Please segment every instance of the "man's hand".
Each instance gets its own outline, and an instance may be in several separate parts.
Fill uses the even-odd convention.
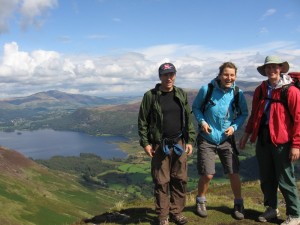
[[[300,152],[300,149],[296,148],[291,148],[290,152],[289,157],[292,163],[293,162],[294,162],[298,160],[300,155],[299,150]]]
[[[185,149],[185,151],[187,155],[188,156],[192,154],[193,148],[192,144],[186,144]]]
[[[152,158],[155,152],[155,151],[152,147],[151,145],[148,145],[144,147],[144,152],[145,150],[146,154]]]
[[[246,133],[244,133],[244,134],[240,140],[239,143],[239,147],[240,149],[244,149],[247,142],[249,138],[250,134]]]

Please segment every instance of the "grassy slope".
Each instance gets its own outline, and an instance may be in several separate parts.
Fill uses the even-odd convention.
[[[233,195],[227,179],[219,178],[214,179],[211,185],[207,196],[208,200],[208,209],[209,217],[204,219],[199,217],[195,214],[195,201],[197,181],[194,171],[192,176],[190,173],[189,190],[193,190],[188,193],[187,200],[187,204],[184,213],[189,219],[189,225],[195,225],[201,223],[209,225],[219,225],[248,224],[262,224],[256,221],[257,217],[264,211],[263,198],[258,181],[244,182],[243,181],[242,188],[246,211],[246,216],[244,221],[237,221],[231,217],[231,212],[233,205]],[[90,224],[98,224],[102,223],[111,224],[155,224],[156,220],[156,216],[154,210],[153,198],[149,198],[145,200],[137,200],[119,205],[113,210],[102,214],[97,214],[86,220],[78,220],[75,224],[77,225]],[[129,176],[133,177],[137,174],[143,174],[144,182],[149,182],[150,177],[149,164],[144,161],[144,164],[139,164],[141,158],[145,155],[142,149],[138,145],[138,143],[121,143],[119,147],[129,153],[136,156],[136,158],[132,158],[130,163],[121,166],[118,168]],[[277,224],[282,222],[285,218],[285,210],[281,195],[279,192],[280,203],[279,207],[282,215],[279,219],[264,224]],[[253,155],[253,146],[247,149],[243,154]],[[194,159],[189,159],[189,169],[193,168]],[[252,170],[252,167],[247,167],[243,169]],[[242,154],[241,159],[245,158]],[[253,171],[247,171],[253,174]],[[138,181],[140,178],[136,178]]]
[[[14,151],[0,148],[0,168],[1,172],[0,177],[0,224],[23,225],[63,225],[70,224],[80,218],[88,217],[109,210],[122,197],[117,193],[104,189],[85,187],[79,184],[77,177],[72,175],[62,173],[57,171],[53,172],[25,158],[20,154]]]
[[[195,210],[195,192],[188,193],[187,201],[187,205],[183,213],[189,218],[189,225],[196,225],[200,224],[213,225],[223,225],[246,224],[244,225],[262,224],[256,221],[256,219],[264,209],[262,202],[262,195],[259,186],[259,182],[256,181],[252,182],[243,182],[243,192],[245,204],[245,219],[241,221],[237,221],[231,216],[231,212],[233,204],[232,200],[233,196],[229,184],[215,185],[211,185],[207,196],[208,201],[207,206],[208,214],[208,218],[201,218],[196,215]],[[92,224],[100,224],[104,223],[108,225],[111,224],[155,224],[156,218],[153,205],[153,199],[149,199],[141,202],[137,201],[122,205],[117,208],[113,211],[102,214],[98,214],[86,220],[80,220],[73,224],[75,225]],[[280,201],[281,203],[279,208],[282,215],[279,219],[268,222],[263,224],[280,224],[285,218],[285,211],[283,201]],[[278,197],[282,199],[280,192]]]
[[[121,146],[124,150],[129,149],[133,157],[129,162],[120,162],[116,171],[108,171],[102,174],[98,174],[99,177],[114,181],[109,183],[109,187],[116,191],[110,191],[105,189],[86,187],[79,184],[77,176],[47,169],[25,158],[17,152],[0,148],[0,220],[1,224],[21,225],[33,224],[37,225],[98,224],[111,220],[118,224],[152,224],[156,217],[153,208],[152,190],[146,184],[151,182],[149,162],[143,151],[137,144],[127,143],[122,143]],[[257,216],[263,211],[262,197],[258,182],[243,182],[243,188],[246,210],[246,220],[236,222],[231,216],[232,194],[227,179],[225,184],[221,184],[214,179],[209,190],[208,201],[209,218],[203,219],[195,215],[195,191],[197,179],[192,175],[190,178],[188,199],[185,213],[190,219],[190,224],[198,224],[202,222],[206,224],[255,224]],[[135,193],[137,197],[126,203],[122,201],[127,197],[118,193]],[[137,193],[146,192],[152,196],[139,201],[140,197]],[[189,167],[194,164],[194,159],[189,159]],[[284,216],[284,210],[281,204],[281,211]],[[137,183],[142,184],[137,187]]]

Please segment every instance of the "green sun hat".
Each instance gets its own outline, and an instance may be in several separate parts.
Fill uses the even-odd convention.
[[[283,61],[279,58],[281,57],[275,56],[267,56],[265,59],[264,65],[257,67],[258,72],[262,75],[265,76],[266,76],[265,71],[265,65],[272,64],[280,64],[282,68],[281,73],[287,73],[289,69],[289,65],[287,61]]]

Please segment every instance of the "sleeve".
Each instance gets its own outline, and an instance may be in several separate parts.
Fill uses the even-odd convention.
[[[190,108],[190,106],[188,102],[187,95],[185,95],[185,106],[187,117],[187,130],[188,136],[186,141],[189,145],[190,144],[194,143],[196,135],[196,133],[194,127],[193,121],[192,112]]]
[[[252,104],[251,113],[246,126],[245,131],[246,133],[251,134],[253,131],[254,126],[255,122],[255,121],[258,117],[257,113],[258,114],[259,113],[258,111],[261,100],[263,94],[261,93],[262,91],[262,87],[260,84],[255,90],[253,95]]]
[[[198,93],[196,97],[193,102],[192,106],[192,110],[198,124],[202,124],[200,123],[205,122],[205,119],[203,114],[201,110],[201,107],[204,102],[208,87],[209,86],[202,86],[198,92]]]
[[[292,86],[289,88],[288,95],[288,105],[290,113],[293,119],[292,138],[292,147],[300,149],[300,103],[299,105],[300,99],[300,90],[296,87]]]
[[[231,126],[233,127],[235,131],[241,128],[244,123],[246,120],[248,116],[248,109],[246,99],[244,95],[242,90],[239,90],[239,103],[240,113],[237,118],[236,118]]]
[[[150,144],[150,140],[148,139],[149,135],[149,125],[148,116],[150,112],[151,102],[151,95],[145,93],[142,100],[139,111],[138,118],[138,132],[140,139],[140,144],[143,148],[144,147]]]

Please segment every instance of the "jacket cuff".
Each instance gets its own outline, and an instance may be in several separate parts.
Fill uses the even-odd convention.
[[[200,127],[202,127],[202,126],[207,124],[208,123],[204,120],[201,120],[199,123]]]
[[[142,141],[140,141],[140,146],[144,148],[145,147],[148,145],[150,145],[150,143]]]

